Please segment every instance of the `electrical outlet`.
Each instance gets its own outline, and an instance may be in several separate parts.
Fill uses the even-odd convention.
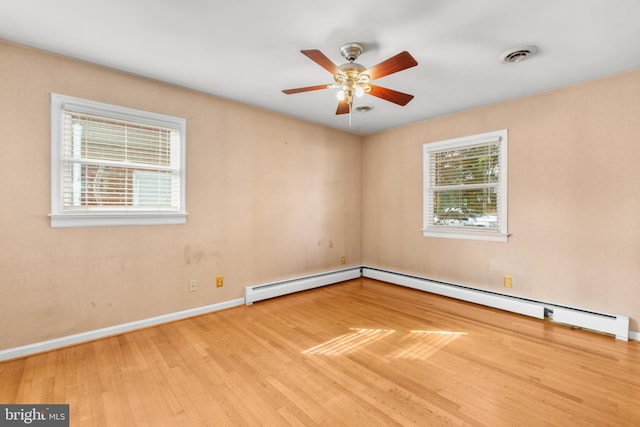
[[[512,277],[510,276],[506,276],[505,274],[504,279],[504,287],[507,288],[512,288]]]
[[[345,256],[341,256],[341,259],[340,260],[342,265],[346,264],[346,258]]]
[[[216,276],[216,287],[223,287],[223,276]]]
[[[191,280],[189,283],[189,292],[196,292],[197,290],[197,281],[195,280]]]

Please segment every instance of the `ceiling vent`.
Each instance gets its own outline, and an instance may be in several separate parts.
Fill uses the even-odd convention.
[[[536,46],[526,46],[524,47],[520,47],[508,50],[504,52],[500,55],[500,61],[507,63],[518,63],[523,61],[527,59],[536,54],[537,50]]]

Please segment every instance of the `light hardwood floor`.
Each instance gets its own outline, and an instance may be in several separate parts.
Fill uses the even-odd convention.
[[[0,403],[70,403],[71,426],[314,426],[428,426],[451,425],[494,426],[640,426],[640,343],[616,341],[612,338],[367,279],[356,280],[142,330],[0,364]]]

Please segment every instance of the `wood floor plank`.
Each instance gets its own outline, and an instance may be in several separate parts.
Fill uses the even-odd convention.
[[[285,426],[403,426],[407,425],[530,426],[555,425],[640,426],[640,342],[623,342],[604,336],[363,278],[197,317],[11,361],[0,363],[0,403],[69,403],[72,425],[111,426]]]

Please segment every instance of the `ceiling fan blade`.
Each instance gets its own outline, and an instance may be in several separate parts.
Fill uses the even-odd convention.
[[[367,93],[373,96],[392,102],[401,106],[404,106],[414,98],[414,96],[409,94],[404,93],[390,89],[370,84],[371,90]]]
[[[339,67],[335,64],[319,50],[302,50],[300,51],[310,59],[328,71],[333,75],[337,74],[342,72]]]
[[[330,87],[330,85],[326,84],[322,85],[318,85],[306,87],[296,88],[292,89],[282,90],[283,93],[288,94],[292,94],[311,91],[326,89]]]
[[[400,53],[368,69],[364,73],[370,75],[370,80],[374,80],[418,65],[417,61],[406,51]]]
[[[345,99],[340,101],[337,108],[336,113],[336,115],[346,114],[350,112],[350,107],[346,99],[345,97]]]

